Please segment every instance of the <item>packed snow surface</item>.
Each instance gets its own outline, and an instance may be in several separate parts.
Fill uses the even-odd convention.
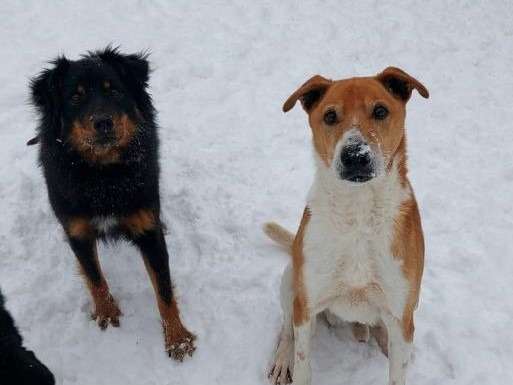
[[[274,350],[281,321],[278,288],[288,257],[259,230],[264,221],[274,219],[294,230],[298,224],[313,173],[310,134],[305,115],[298,106],[288,114],[281,113],[282,102],[309,77],[317,73],[333,79],[374,74],[393,64],[419,78],[432,93],[428,101],[414,94],[408,105],[407,121],[410,175],[420,206],[426,238],[426,266],[419,309],[416,314],[415,360],[408,373],[409,384],[507,385],[513,383],[512,283],[513,271],[513,120],[513,5],[512,1],[398,3],[374,1],[322,1],[202,2],[194,1],[52,2],[3,0],[0,5],[0,208],[0,284],[27,343],[54,372],[59,385],[267,384],[266,372]],[[104,47],[110,42],[128,52],[150,49],[152,65],[151,91],[159,114],[162,172],[162,202],[173,277],[185,323],[198,335],[198,348],[193,358],[179,365],[166,357],[153,292],[137,251],[126,244],[99,247],[103,269],[124,314],[120,328],[103,332],[88,318],[90,300],[76,268],[75,260],[50,209],[35,148],[24,146],[35,130],[35,114],[28,102],[28,80],[59,53],[75,59],[86,50]],[[355,343],[347,329],[333,330],[320,321],[313,342],[313,376],[315,384],[386,384],[387,362],[374,343],[367,345]]]

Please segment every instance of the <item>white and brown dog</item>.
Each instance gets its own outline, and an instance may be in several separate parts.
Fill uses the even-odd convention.
[[[333,81],[317,75],[310,79],[289,97],[283,107],[284,113],[292,109],[298,98],[308,115],[313,137],[316,172],[299,228],[295,236],[275,223],[267,223],[264,229],[267,234],[290,251],[292,259],[282,278],[281,299],[284,321],[274,362],[270,375],[273,384],[283,384],[292,381],[296,385],[311,384],[310,343],[317,313],[326,312],[328,320],[334,315],[353,324],[353,333],[361,341],[367,341],[371,333],[389,359],[389,385],[404,385],[414,332],[413,313],[417,306],[423,269],[424,245],[421,222],[413,190],[407,176],[405,122],[405,108],[414,88],[426,99],[430,94],[421,83],[400,69],[389,67],[376,76]]]

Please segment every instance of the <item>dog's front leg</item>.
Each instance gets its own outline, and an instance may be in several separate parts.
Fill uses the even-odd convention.
[[[142,210],[126,218],[122,222],[127,235],[140,250],[147,270],[150,276],[153,285],[162,322],[165,340],[165,347],[170,357],[181,362],[186,355],[192,356],[195,349],[194,342],[195,336],[186,329],[181,320],[178,307],[173,294],[169,265],[169,257],[161,223],[157,215],[148,210]]]
[[[282,278],[280,294],[281,303],[283,314],[283,323],[279,338],[278,348],[275,354],[274,363],[269,374],[269,377],[272,385],[284,385],[292,382],[294,346],[293,327],[292,315],[293,309],[292,305],[293,301],[292,284],[292,266],[288,265],[284,272]]]
[[[405,385],[406,377],[406,373],[410,358],[412,349],[412,342],[408,332],[405,328],[405,321],[389,315],[383,318],[388,334],[388,347],[389,369],[389,385]]]
[[[294,357],[293,380],[293,385],[311,385],[310,344],[313,325],[312,322],[312,318],[310,318],[299,325],[294,324]]]
[[[115,327],[119,326],[119,318],[122,314],[115,300],[111,294],[106,280],[102,272],[98,258],[95,230],[86,218],[71,218],[63,223],[68,239],[70,245],[79,263],[81,271],[94,303],[94,308],[92,312],[92,318],[96,320],[99,326],[103,331],[110,324]]]

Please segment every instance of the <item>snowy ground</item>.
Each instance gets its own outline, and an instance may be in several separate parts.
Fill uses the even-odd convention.
[[[48,2],[3,0],[0,5],[0,179],[0,206],[3,219],[0,229],[0,283],[27,342],[55,373],[58,384],[72,385],[263,384],[281,321],[277,288],[287,257],[260,233],[260,224],[272,218],[296,228],[313,172],[309,130],[300,107],[285,116],[280,110],[283,100],[306,78],[316,73],[335,78],[376,73],[391,64],[402,67],[425,83],[432,95],[427,101],[415,95],[409,104],[408,128],[411,177],[421,208],[427,244],[426,266],[420,307],[417,313],[416,359],[409,372],[409,384],[513,384],[512,290],[513,168],[512,154],[513,46],[512,2],[420,2],[416,5],[362,0],[345,6],[340,1],[278,2],[219,2],[216,6],[187,1],[133,1],[106,5],[102,2]],[[195,357],[180,365],[166,358],[153,294],[140,257],[127,244],[100,248],[103,267],[123,311],[122,327],[101,332],[88,318],[89,299],[76,269],[75,261],[50,210],[40,170],[36,166],[36,149],[24,146],[35,130],[34,113],[28,105],[27,80],[59,52],[74,58],[87,49],[100,48],[111,42],[130,52],[150,48],[154,70],[151,85],[161,125],[163,211],[169,227],[168,243],[172,258],[172,271],[185,321],[199,336]],[[341,341],[325,325],[320,323],[313,344],[314,384],[386,384],[387,363],[375,346],[357,344],[343,331]]]

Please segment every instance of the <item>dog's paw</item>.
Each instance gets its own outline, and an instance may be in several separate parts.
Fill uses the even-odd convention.
[[[277,385],[292,384],[292,375],[290,369],[287,365],[284,365],[276,363],[271,369],[268,376],[270,381],[272,385]]]
[[[164,330],[166,342],[166,351],[171,358],[177,361],[182,362],[187,355],[191,357],[196,349],[194,342],[196,338],[196,336],[188,331],[182,326],[182,330],[178,332],[170,333],[171,331],[169,327],[164,327]]]
[[[367,343],[369,340],[370,335],[369,330],[369,326],[367,325],[356,322],[352,323],[352,333],[357,342],[363,343]]]
[[[96,321],[101,330],[105,330],[110,324],[114,327],[119,327],[120,323],[119,318],[123,315],[119,308],[114,298],[109,294],[107,297],[97,302],[95,306],[95,310],[91,313],[91,318]]]
[[[281,339],[277,350],[274,364],[269,372],[268,377],[272,385],[283,385],[292,383],[292,350],[293,348],[291,339],[284,338]]]

